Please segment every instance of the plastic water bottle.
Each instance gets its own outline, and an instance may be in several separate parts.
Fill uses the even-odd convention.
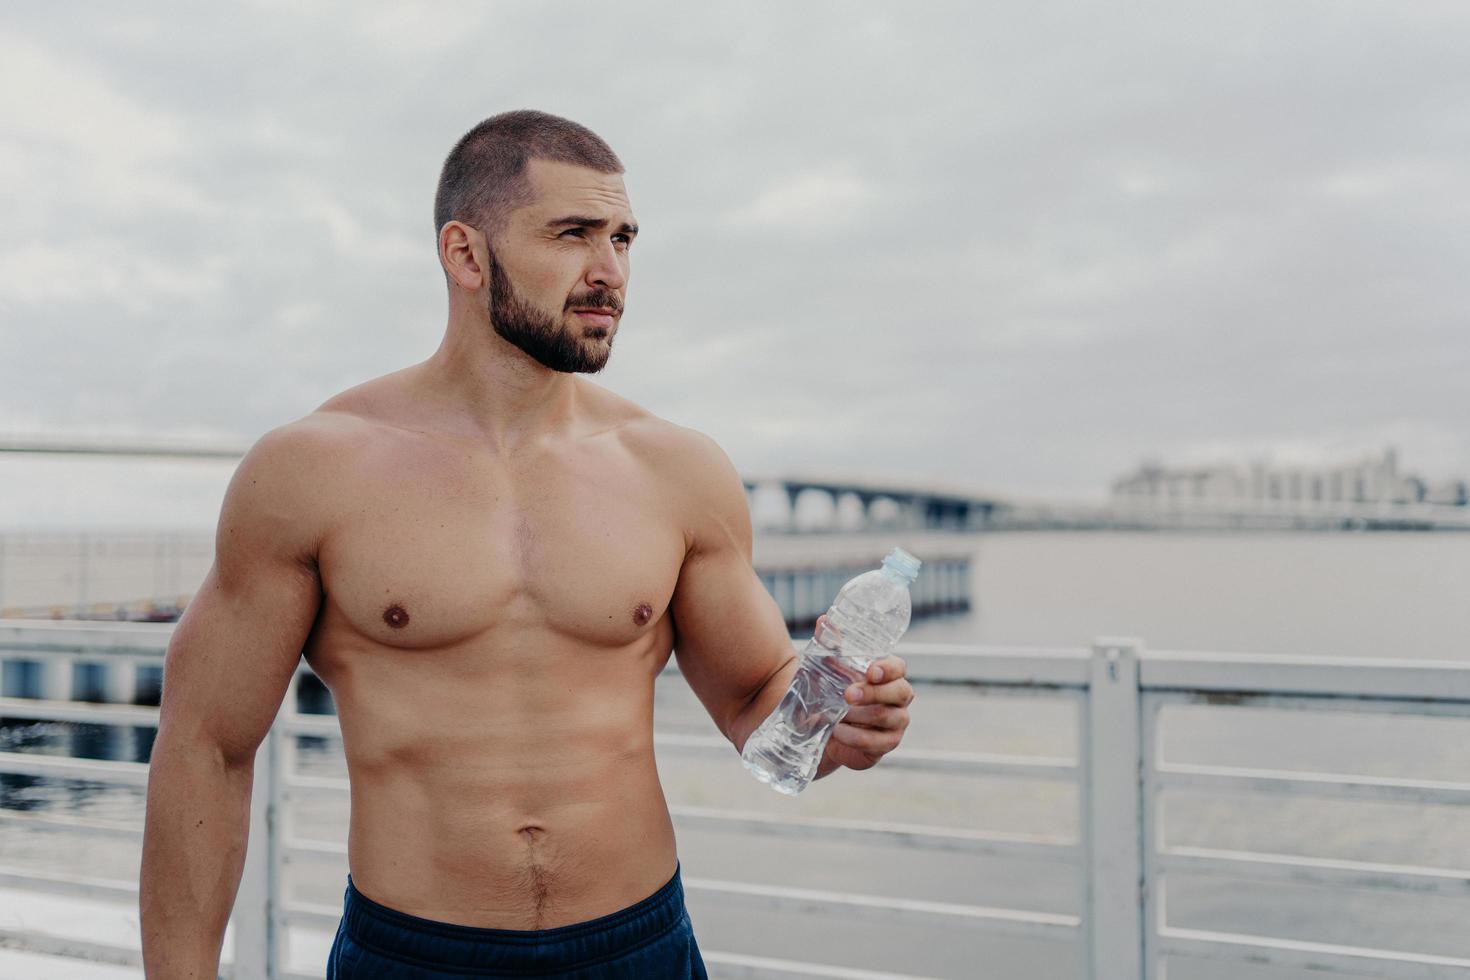
[[[871,663],[887,655],[911,622],[910,584],[916,579],[921,561],[897,547],[883,561],[881,568],[859,575],[844,585],[801,655],[797,673],[779,705],[749,737],[742,751],[742,762],[758,779],[784,794],[797,795],[813,780],[831,733],[850,708],[844,697],[845,688],[864,677]]]

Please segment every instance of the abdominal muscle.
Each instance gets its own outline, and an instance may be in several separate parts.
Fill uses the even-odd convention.
[[[443,653],[394,651],[390,657],[342,658],[328,683],[337,701],[352,791],[348,852],[353,885],[367,898],[414,916],[474,927],[525,930],[556,928],[613,913],[650,896],[672,877],[676,864],[675,840],[652,749],[653,666],[645,650],[591,650],[575,648],[536,657],[535,664],[505,662],[499,672],[484,668],[499,657],[432,661]]]

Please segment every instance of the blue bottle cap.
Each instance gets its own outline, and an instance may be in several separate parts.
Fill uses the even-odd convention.
[[[896,547],[883,559],[883,566],[902,576],[907,582],[912,583],[916,578],[922,563],[919,559],[902,549]]]

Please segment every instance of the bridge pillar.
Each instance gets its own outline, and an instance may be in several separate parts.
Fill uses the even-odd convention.
[[[859,494],[849,491],[836,496],[834,507],[834,529],[841,531],[855,531],[865,529],[867,524],[866,505]]]

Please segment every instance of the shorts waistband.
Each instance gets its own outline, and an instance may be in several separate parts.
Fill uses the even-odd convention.
[[[627,953],[661,936],[679,924],[686,912],[679,863],[672,876],[658,891],[633,905],[594,919],[548,929],[524,930],[473,927],[418,917],[377,903],[356,889],[349,874],[344,898],[343,931],[355,942],[377,954],[419,966],[525,973],[533,975],[583,967]]]

